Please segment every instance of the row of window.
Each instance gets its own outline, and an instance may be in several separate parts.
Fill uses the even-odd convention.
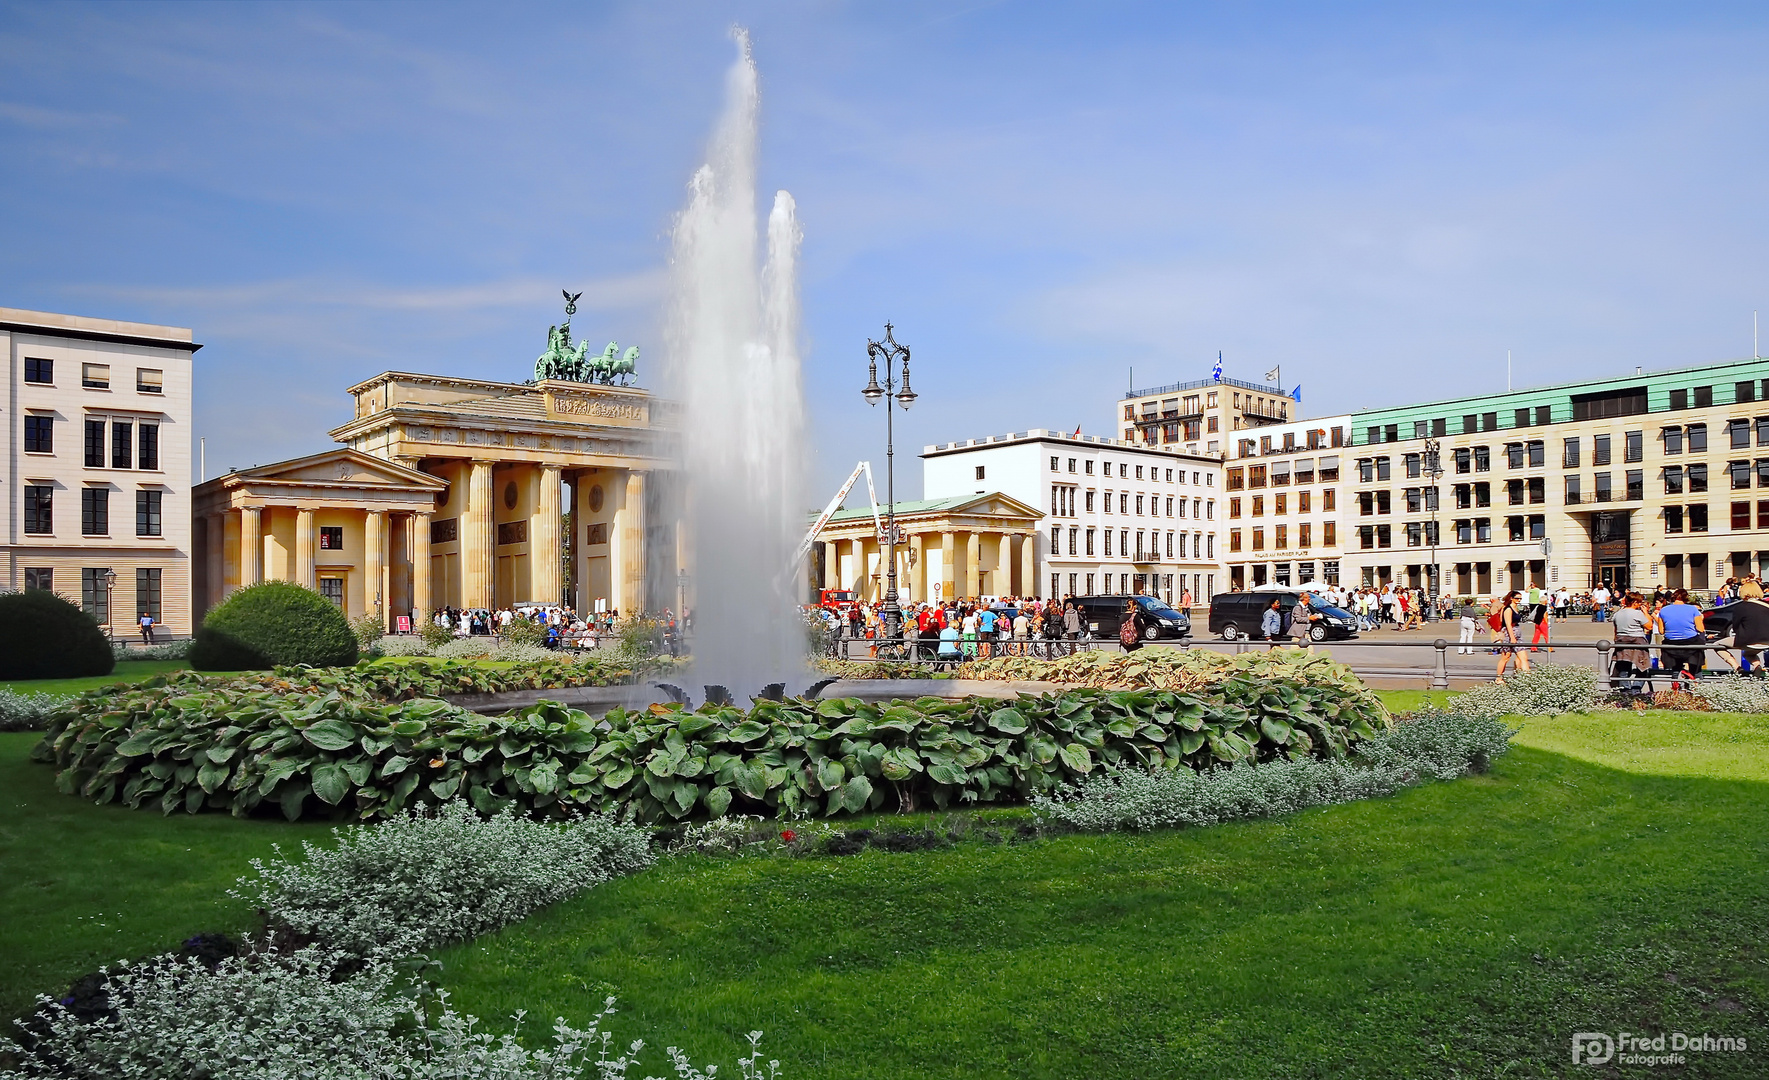
[[[157,422],[100,419],[88,418],[84,423],[84,466],[91,468],[158,470],[160,466]],[[24,419],[24,452],[36,454],[54,454],[54,416],[28,414]]]
[[[1294,509],[1299,515],[1313,512],[1313,492],[1299,490],[1295,495]],[[1273,516],[1286,514],[1290,506],[1289,493],[1278,492],[1270,495]],[[1321,493],[1320,507],[1323,512],[1336,511],[1336,489],[1328,488]],[[1266,495],[1254,495],[1249,500],[1252,517],[1265,516]],[[1228,500],[1229,519],[1242,517],[1243,498],[1236,497]]]
[[[1313,459],[1304,459],[1293,462],[1275,463],[1271,466],[1257,465],[1227,468],[1225,486],[1227,490],[1256,489],[1289,485],[1293,482],[1297,485],[1307,485],[1319,481],[1325,483],[1336,482],[1339,478],[1338,458],[1321,458],[1318,474]]]
[[[110,567],[80,568],[81,607],[101,624],[109,624],[111,591],[106,577]],[[162,569],[142,567],[136,570],[134,617],[149,616],[156,622],[162,622]],[[55,568],[25,567],[24,572],[24,586],[26,590],[56,591]]]
[[[1163,592],[1168,605],[1175,604],[1174,589],[1175,575],[1139,574],[1121,573],[1116,576],[1118,595],[1136,595],[1158,589]],[[1053,572],[1050,576],[1051,595],[1086,596],[1095,594],[1096,574],[1071,573],[1067,575],[1068,588],[1066,594],[1062,590],[1063,575]],[[1193,574],[1191,591],[1194,597],[1211,595],[1215,588],[1215,574],[1201,575]],[[1102,594],[1114,594],[1114,574],[1098,574],[1098,578],[1102,583]],[[1182,573],[1179,577],[1179,589],[1186,591],[1186,578]]]
[[[1214,534],[1166,531],[1165,536],[1165,558],[1214,558]],[[1104,557],[1114,556],[1114,530],[1068,526],[1067,531],[1067,556],[1096,555],[1096,532],[1102,534]],[[1135,530],[1134,561],[1145,561],[1161,557],[1162,531]],[[1052,526],[1050,533],[1050,553],[1054,557],[1063,555],[1065,526]],[[1131,529],[1117,529],[1119,557],[1132,557]],[[1188,535],[1190,539],[1190,556],[1186,555]],[[1177,536],[1177,557],[1175,542]]]
[[[1312,429],[1304,433],[1304,441],[1299,445],[1296,432],[1285,432],[1281,436],[1263,435],[1257,441],[1251,438],[1238,439],[1238,457],[1264,456],[1341,447],[1344,443],[1344,429],[1338,425],[1330,429]]]
[[[24,381],[28,384],[54,386],[54,360],[41,358],[26,358],[24,362]],[[88,389],[110,389],[111,382],[110,364],[81,363],[81,385]],[[142,393],[162,394],[164,389],[164,369],[136,368],[136,391]]]
[[[1117,493],[1117,513],[1130,516],[1133,507],[1136,516],[1160,516],[1186,518],[1188,501],[1185,497],[1164,497],[1165,514],[1163,515],[1163,496],[1123,493]],[[1091,490],[1081,493],[1076,488],[1065,485],[1053,485],[1051,489],[1051,512],[1053,516],[1068,517],[1077,516],[1077,494],[1081,496],[1086,513],[1094,513],[1097,494]],[[1194,498],[1190,500],[1190,517],[1197,519],[1214,519],[1214,501]],[[1112,491],[1103,492],[1101,503],[1104,513],[1113,514],[1114,500]]]
[[[1575,421],[1644,414],[1648,411],[1646,387],[1632,387],[1571,396],[1569,413],[1562,416]],[[1714,386],[1704,386],[1669,390],[1669,409],[1705,408],[1714,406]],[[1551,404],[1514,408],[1510,417],[1512,428],[1544,426],[1554,422]],[[1499,430],[1500,412],[1491,411],[1460,416],[1460,434],[1469,434]],[[1769,379],[1739,381],[1734,384],[1734,405],[1769,399]],[[1411,438],[1444,437],[1449,434],[1449,417],[1412,421]],[[1371,425],[1366,428],[1366,442],[1372,444],[1400,441],[1402,425],[1396,424]]]
[[[1134,469],[1134,479],[1141,480],[1146,479],[1150,481],[1162,480],[1162,472],[1166,483],[1187,483],[1187,469],[1177,470],[1150,465],[1135,464]],[[1083,467],[1082,475],[1094,475],[1095,460],[1070,457],[1067,461],[1066,473],[1077,474],[1078,463]],[[1208,472],[1193,470],[1190,474],[1190,483],[1196,485],[1202,483],[1207,486],[1213,486],[1213,476]],[[1117,463],[1117,477],[1125,479],[1131,478],[1132,464],[1122,461]],[[1060,468],[1063,458],[1054,455],[1049,458],[1050,471],[1054,473],[1064,471]],[[1102,461],[1101,475],[1108,477],[1114,475],[1112,461]],[[985,479],[985,466],[975,466],[975,479]]]
[[[1288,562],[1278,562],[1270,565],[1270,580],[1277,585],[1287,586],[1292,584],[1292,564]],[[1319,580],[1328,585],[1338,586],[1340,579],[1340,560],[1323,560],[1320,565],[1321,573]],[[1300,584],[1315,581],[1315,563],[1311,561],[1295,562],[1295,583]],[[1242,564],[1231,567],[1234,586],[1238,588],[1244,585],[1243,575],[1245,568]],[[1266,569],[1265,564],[1254,564],[1255,585],[1264,584],[1263,573]]]
[[[54,536],[54,488],[46,485],[27,485],[24,490],[24,531],[27,535]],[[110,489],[103,487],[85,487],[80,489],[81,501],[81,534],[85,536],[110,536]],[[135,535],[139,537],[157,537],[162,535],[162,512],[164,491],[143,489],[135,492]]]
[[[1313,546],[1313,534],[1312,523],[1304,523],[1296,525],[1296,547],[1305,549]],[[1281,524],[1272,527],[1273,550],[1283,550],[1289,547],[1289,530],[1287,525]],[[1337,545],[1336,522],[1321,522],[1321,544],[1330,547]],[[1249,530],[1252,551],[1265,551],[1266,528],[1254,527]],[[1232,529],[1229,533],[1229,552],[1242,551],[1242,529]]]

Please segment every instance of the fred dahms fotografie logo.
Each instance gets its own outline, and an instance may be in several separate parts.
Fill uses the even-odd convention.
[[[1687,1055],[1720,1052],[1745,1052],[1748,1048],[1745,1038],[1719,1037],[1704,1034],[1692,1036],[1681,1032],[1651,1034],[1627,1032],[1613,1034],[1599,1032],[1576,1032],[1571,1037],[1572,1062],[1576,1064],[1598,1066],[1610,1063],[1656,1066],[1687,1064]]]

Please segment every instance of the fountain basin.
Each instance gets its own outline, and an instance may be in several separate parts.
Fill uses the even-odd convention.
[[[654,703],[667,704],[671,699],[667,692],[649,683],[595,687],[573,687],[444,696],[448,702],[484,715],[498,715],[545,701],[555,701],[595,715],[616,708],[643,709]],[[1034,695],[1059,692],[1065,688],[1062,683],[1022,681],[913,679],[863,679],[838,681],[823,688],[819,698],[856,698],[870,702],[929,697],[956,699],[971,697],[1011,699],[1021,694]]]

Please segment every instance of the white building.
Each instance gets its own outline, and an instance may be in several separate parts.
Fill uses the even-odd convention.
[[[1337,586],[1341,576],[1341,534],[1346,531],[1347,511],[1340,496],[1340,455],[1352,439],[1349,414],[1235,431],[1225,469],[1224,492],[1228,537],[1226,556],[1228,587],[1239,590],[1269,583],[1289,585],[1315,580]]]
[[[924,447],[924,497],[935,499],[998,491],[1020,502],[1045,509],[1039,532],[1039,582],[1046,596],[1147,593],[1177,605],[1188,592],[1197,604],[1205,604],[1222,580],[1218,537],[1221,462],[1217,457],[1078,434],[1036,429]]]
[[[144,612],[177,636],[191,633],[190,529],[192,356],[198,348],[190,329],[0,308],[0,338],[7,352],[5,399],[8,415],[5,588],[52,590],[75,601],[118,633],[129,633]]]

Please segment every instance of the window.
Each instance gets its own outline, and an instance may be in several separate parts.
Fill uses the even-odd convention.
[[[1336,522],[1323,522],[1322,533],[1322,543],[1328,546],[1332,546],[1336,544]]]
[[[1472,487],[1467,484],[1458,484],[1453,487],[1456,509],[1469,509],[1472,505]]]
[[[1242,534],[1240,529],[1233,529],[1229,531],[1229,550],[1232,552],[1238,552],[1242,550]]]
[[[1731,488],[1735,490],[1746,489],[1750,487],[1752,470],[1750,461],[1735,461],[1728,463],[1727,470],[1730,478]]]
[[[1359,477],[1360,483],[1374,483],[1374,464],[1373,459],[1359,459],[1358,463]]]
[[[1360,549],[1367,550],[1374,548],[1374,526],[1364,525],[1357,528]]]
[[[1624,461],[1628,463],[1636,463],[1643,460],[1643,431],[1629,431],[1624,434]]]
[[[1170,517],[1174,517],[1174,498],[1170,496],[1165,498],[1165,516]],[[1183,508],[1183,499],[1181,503]]]
[[[1746,448],[1750,445],[1751,431],[1750,422],[1736,419],[1728,422],[1725,429],[1732,449]]]
[[[344,579],[336,577],[326,577],[318,579],[319,593],[340,609],[344,608]]]
[[[1663,444],[1663,452],[1668,456],[1680,455],[1683,451],[1683,429],[1679,427],[1668,427],[1661,430],[1661,437]]]
[[[1297,492],[1297,511],[1300,513],[1309,513],[1311,510],[1311,492],[1305,491]],[[1764,459],[1766,463],[1769,463],[1769,459]],[[1769,483],[1762,486],[1769,487]]]
[[[1456,535],[1456,543],[1461,544],[1473,543],[1472,521],[1468,519],[1457,519],[1454,524]]]
[[[1751,503],[1747,501],[1736,501],[1731,503],[1730,510],[1730,526],[1734,531],[1751,529]]]
[[[104,451],[106,421],[89,419],[84,422],[84,463],[85,467],[102,468],[105,462]]]
[[[1632,501],[1643,500],[1643,470],[1628,470],[1625,474],[1625,482],[1626,488],[1625,499]]]
[[[1298,546],[1305,549],[1311,546],[1311,524],[1305,522],[1298,525]]]
[[[100,389],[108,389],[110,384],[109,379],[109,366],[104,364],[84,363],[82,367],[82,384],[83,388]]]
[[[1694,453],[1704,453],[1707,449],[1707,428],[1705,424],[1690,424],[1686,430],[1688,452]]]
[[[1534,477],[1527,480],[1528,501],[1532,504],[1545,504],[1545,479],[1541,477]]]
[[[1756,387],[1754,379],[1735,383],[1735,403],[1747,403],[1754,400]]]
[[[1370,492],[1358,492],[1357,497],[1360,516],[1371,516],[1374,512],[1374,493]]]
[[[1252,488],[1262,488],[1266,486],[1267,467],[1262,465],[1248,467],[1247,487]]]
[[[1769,458],[1760,458],[1756,460],[1757,486],[1760,488],[1769,488]]]
[[[1335,489],[1325,489],[1322,494],[1322,509],[1326,512],[1330,512],[1336,510],[1336,493]]]
[[[81,569],[82,595],[82,608],[102,624],[108,624],[110,620],[108,591],[106,587],[106,575],[109,568],[88,568]]]
[[[1691,533],[1699,532],[1704,533],[1708,531],[1708,517],[1706,504],[1694,504],[1687,507],[1688,528]]]
[[[1406,542],[1407,547],[1418,547],[1422,545],[1423,533],[1420,523],[1415,522],[1405,524]]]
[[[142,393],[163,394],[163,371],[156,369],[137,368],[136,390]]]
[[[1580,445],[1578,437],[1564,439],[1563,450],[1563,468],[1578,468],[1580,464]]]
[[[1514,426],[1518,428],[1526,427],[1530,425],[1530,410],[1527,406],[1515,409],[1514,416]]]
[[[1462,418],[1462,434],[1469,434],[1478,431],[1478,417],[1472,414],[1465,414]]]
[[[1525,518],[1520,516],[1511,516],[1506,519],[1507,539],[1510,543],[1524,541],[1526,528]]]
[[[1453,451],[1455,466],[1455,472],[1459,474],[1465,474],[1471,471],[1471,451],[1466,448],[1458,448]]]
[[[137,490],[136,495],[136,535],[142,537],[162,536],[162,508],[163,492],[158,490]]]
[[[1476,507],[1486,507],[1491,505],[1490,484],[1486,482],[1478,482],[1473,485],[1474,503]]]
[[[41,384],[53,384],[53,361],[48,359],[26,358],[24,362],[24,381],[28,383]]]
[[[1513,479],[1507,482],[1507,504],[1512,505],[1522,505],[1524,501],[1525,487],[1523,480],[1519,479]]]
[[[1338,457],[1334,456],[1320,458],[1319,469],[1319,479],[1323,482],[1335,482],[1339,477]]]
[[[1576,505],[1581,502],[1580,479],[1578,475],[1567,475],[1565,479],[1565,505]]]
[[[1120,478],[1128,478],[1128,465],[1125,463],[1120,463],[1118,467],[1118,474]]]
[[[1085,495],[1085,511],[1092,514],[1095,510],[1095,491],[1089,490]]]
[[[1078,527],[1070,527],[1068,531],[1068,538],[1067,553],[1071,556],[1077,555],[1078,542],[1078,538],[1080,530]]]
[[[1491,543],[1491,520],[1487,518],[1479,518],[1474,521],[1476,543]]]
[[[1612,497],[1611,474],[1607,472],[1602,472],[1594,475],[1594,500],[1599,503],[1610,502]]]
[[[1491,471],[1490,447],[1485,446],[1472,447],[1473,454],[1474,470],[1478,472]]]
[[[1645,386],[1640,386],[1592,393],[1572,395],[1572,420],[1590,420],[1647,413],[1647,392]]]
[[[1426,543],[1435,546],[1439,543],[1440,538],[1439,533],[1439,523],[1434,521],[1424,523]]]
[[[1610,435],[1595,435],[1593,439],[1593,450],[1592,459],[1593,465],[1601,466],[1610,464],[1611,453],[1610,444]]]
[[[157,623],[162,621],[161,599],[162,595],[162,570],[158,568],[139,567],[136,573],[136,600],[135,613],[137,617],[145,615]]]
[[[1388,548],[1392,546],[1392,526],[1385,524],[1376,527],[1376,540],[1378,548]]]
[[[1277,515],[1282,515],[1286,513],[1287,503],[1287,493],[1278,493],[1273,496],[1273,513]]]
[[[53,453],[53,416],[27,415],[24,419],[24,452],[29,453],[39,453],[48,454]]]
[[[1757,505],[1757,514],[1756,527],[1759,529],[1769,529],[1769,500],[1758,500]]]
[[[1053,472],[1059,471],[1059,457],[1055,456],[1051,456],[1049,460],[1050,462],[1049,469]]]
[[[1113,543],[1114,531],[1109,528],[1103,530],[1104,541],[1103,556],[1110,557],[1113,553]]]
[[[1421,478],[1421,455],[1417,453],[1404,454],[1404,465],[1406,477],[1410,479]]]
[[[1067,461],[1067,472],[1073,474],[1077,472],[1077,459],[1070,457]],[[1089,462],[1088,474],[1092,472],[1091,466],[1091,462]]]
[[[1052,526],[1050,536],[1050,551],[1052,555],[1057,555],[1061,553],[1061,541],[1063,529],[1059,526]]]
[[[1251,516],[1263,516],[1265,511],[1265,502],[1263,496],[1254,496],[1251,501]]]
[[[1698,408],[1711,407],[1713,403],[1713,386],[1697,386],[1693,390],[1694,406]]]
[[[33,568],[27,567],[24,571],[24,589],[28,591],[43,591],[54,592],[53,568]]]
[[[1278,550],[1284,550],[1287,546],[1287,526],[1280,524],[1275,527],[1274,547]]]
[[[131,423],[113,421],[111,425],[112,442],[111,467],[118,469],[127,469],[131,467],[134,459],[133,448],[133,427]]]
[[[1171,469],[1165,469],[1165,481],[1170,483],[1174,481],[1173,470]]]
[[[1391,459],[1387,456],[1375,459],[1376,473],[1376,480],[1379,482],[1385,482],[1392,479],[1391,464]]]
[[[1144,495],[1138,494],[1135,498],[1135,511],[1138,516],[1142,516],[1144,512]]]
[[[1708,489],[1708,466],[1704,463],[1692,463],[1686,467],[1686,475],[1688,483],[1688,490],[1692,493],[1705,493]]]
[[[1093,459],[1087,459],[1084,463],[1084,475],[1094,475],[1094,463]]]
[[[1227,469],[1225,487],[1228,490],[1242,490],[1244,486],[1244,470],[1238,467]]]
[[[1664,483],[1664,490],[1666,494],[1681,494],[1684,489],[1684,470],[1679,466],[1667,466],[1662,471],[1662,476]]]
[[[1436,486],[1428,488],[1422,489],[1422,493],[1424,497],[1424,509],[1428,512],[1436,512],[1439,508],[1439,490]]]
[[[975,479],[977,480],[981,480],[985,479],[985,467],[980,465],[974,467]]]
[[[1095,554],[1095,528],[1090,527],[1086,529],[1085,542],[1085,555],[1092,556]]]
[[[1682,506],[1668,506],[1663,508],[1662,514],[1665,524],[1665,530],[1667,534],[1676,534],[1684,532],[1684,511]]]
[[[109,489],[101,487],[86,487],[81,489],[82,511],[82,534],[89,536],[108,536],[108,503]]]
[[[1135,478],[1139,480],[1144,479],[1144,466],[1139,464],[1135,468]]]
[[[1520,469],[1524,467],[1525,455],[1525,448],[1523,443],[1508,443],[1505,447],[1507,459],[1507,467],[1513,469]]]
[[[1265,529],[1257,527],[1251,530],[1251,550],[1256,551],[1260,551],[1264,550],[1265,544]]]
[[[1388,514],[1392,512],[1391,497],[1391,492],[1385,490],[1376,492],[1376,512],[1379,514]]]
[[[53,535],[52,509],[53,505],[53,487],[45,485],[29,485],[25,487],[24,506],[24,533],[34,535]]]
[[[1674,409],[1685,409],[1689,407],[1689,393],[1687,389],[1674,389],[1669,392],[1669,408]]]
[[[1128,503],[1129,497],[1127,493],[1120,493],[1119,498],[1119,513],[1124,514],[1129,514]]]
[[[344,546],[343,527],[320,527],[318,531],[319,535],[319,550],[342,550]]]
[[[1420,489],[1416,488],[1409,488],[1404,491],[1407,513],[1412,514],[1421,512],[1423,502]]]

